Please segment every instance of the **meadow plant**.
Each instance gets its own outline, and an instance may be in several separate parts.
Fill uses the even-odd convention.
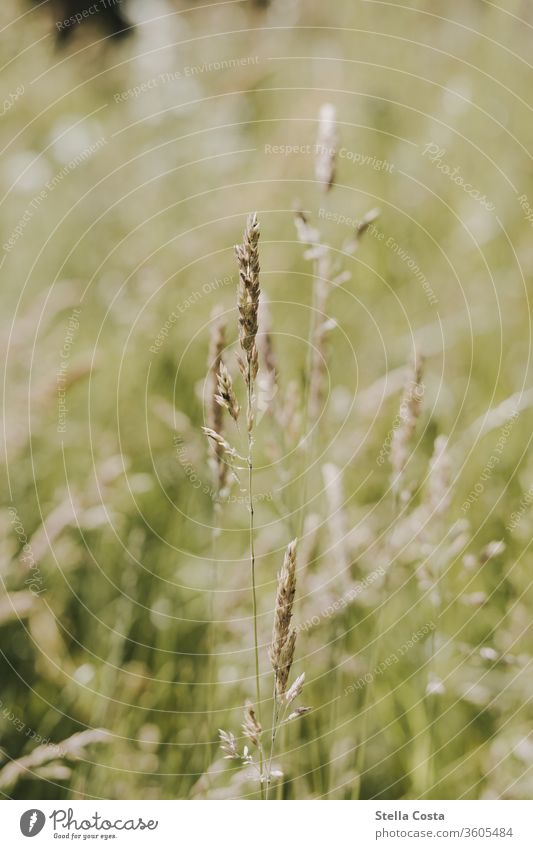
[[[256,414],[256,381],[259,369],[258,338],[261,290],[260,285],[259,241],[260,229],[256,213],[248,217],[242,244],[235,248],[239,269],[239,282],[237,302],[240,351],[237,358],[246,393],[247,456],[242,457],[223,435],[223,422],[219,412],[212,407],[212,422],[215,427],[203,427],[204,432],[214,446],[213,453],[217,464],[241,460],[245,462],[248,473],[249,542],[256,690],[256,706],[247,699],[244,710],[243,734],[257,754],[257,763],[247,744],[241,753],[233,733],[220,730],[221,746],[226,758],[254,766],[259,776],[261,796],[268,797],[270,781],[280,774],[272,769],[276,736],[280,724],[308,712],[306,708],[298,708],[286,719],[286,710],[302,692],[303,676],[287,692],[288,680],[294,657],[296,630],[290,626],[296,585],[296,539],[289,544],[279,576],[272,643],[269,654],[274,674],[273,703],[273,715],[270,752],[267,759],[263,743],[263,729],[260,718],[261,702],[255,552],[253,470],[254,427]],[[215,335],[214,351],[217,380],[213,400],[218,407],[226,410],[237,425],[240,410],[231,375],[222,360],[221,344]],[[267,332],[263,338],[267,371],[273,380],[276,371],[274,354],[270,337]]]

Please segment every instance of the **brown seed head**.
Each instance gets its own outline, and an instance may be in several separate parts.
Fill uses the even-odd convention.
[[[256,715],[254,705],[247,699],[244,709],[244,721],[242,725],[244,736],[248,738],[252,744],[258,748],[260,747],[260,740],[262,731],[262,727],[259,722]]]
[[[390,458],[393,471],[393,485],[397,487],[408,460],[410,444],[413,438],[418,420],[422,411],[422,402],[424,387],[422,380],[423,372],[423,357],[415,353],[410,376],[405,386],[398,416],[398,424],[393,433]]]
[[[253,383],[257,375],[258,365],[258,358],[256,344],[260,290],[259,275],[260,271],[258,246],[260,231],[257,214],[253,213],[248,218],[243,237],[243,243],[235,247],[239,268],[238,306],[239,314],[239,339],[243,355],[240,364],[246,383]]]
[[[276,599],[272,642],[269,653],[276,680],[276,689],[278,696],[284,696],[290,671],[294,656],[294,651],[296,639],[296,630],[290,626],[296,586],[296,548],[297,540],[293,540],[288,546],[285,554],[283,566],[278,576],[278,583]]]
[[[288,680],[294,657],[295,646],[297,633],[295,629],[291,627],[286,641],[283,646],[281,652],[278,666],[275,671],[276,677],[276,688],[278,697],[283,697],[286,691]]]
[[[309,706],[303,706],[297,708],[287,717],[287,721],[293,720],[305,715],[313,709]]]
[[[227,441],[223,436],[210,428],[203,426],[202,429],[203,433],[222,451],[222,454],[226,454],[233,458],[237,456],[237,452]]]
[[[217,377],[217,385],[218,393],[214,396],[216,401],[220,407],[226,408],[233,419],[237,424],[240,411],[240,406],[237,400],[233,387],[233,382],[230,373],[225,365],[221,360]]]
[[[216,399],[218,388],[218,376],[222,362],[222,357],[225,345],[225,322],[218,307],[213,314],[214,320],[211,331],[208,361],[209,375],[209,394],[210,400],[207,412],[208,425],[211,430],[219,434],[223,434],[223,409]],[[214,441],[210,443],[211,463],[217,496],[223,493],[227,486],[229,474],[228,466],[224,458],[225,451],[221,444]]]

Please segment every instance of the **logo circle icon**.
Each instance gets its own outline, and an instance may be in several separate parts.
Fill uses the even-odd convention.
[[[20,829],[23,835],[27,837],[33,837],[40,833],[44,826],[46,821],[45,813],[38,809],[29,809],[23,813],[20,819]]]

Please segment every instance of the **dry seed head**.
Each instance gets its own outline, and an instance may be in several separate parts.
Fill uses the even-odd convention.
[[[238,456],[236,451],[227,441],[223,436],[210,428],[203,426],[202,430],[207,437],[209,438],[227,454],[231,457],[235,457]]]
[[[303,686],[305,678],[305,673],[303,673],[299,676],[298,676],[291,686],[287,691],[284,698],[285,703],[289,705],[298,698],[301,694],[303,690]]]
[[[318,259],[317,274],[314,282],[315,294],[315,307],[317,318],[313,333],[311,361],[309,381],[309,413],[311,421],[315,421],[319,417],[324,396],[326,372],[326,358],[328,334],[332,326],[326,315],[327,303],[329,292],[330,268],[329,250]]]
[[[225,322],[221,315],[220,308],[216,308],[212,316],[214,320],[211,331],[208,362],[209,374],[209,392],[210,400],[207,413],[208,425],[212,431],[221,434],[223,430],[223,410],[216,399],[218,388],[218,376],[222,361],[222,356],[225,345]],[[219,496],[225,491],[228,481],[228,466],[224,459],[224,449],[219,443],[211,442],[211,461],[216,491]]]
[[[297,634],[295,629],[291,627],[287,639],[282,648],[278,665],[275,671],[276,685],[276,689],[278,697],[283,697],[286,691],[288,680],[294,657],[295,646]]]
[[[262,731],[262,727],[259,722],[256,715],[254,705],[247,699],[244,709],[244,721],[242,725],[244,736],[248,738],[252,744],[258,748],[260,747],[260,739]]]
[[[96,728],[76,733],[70,737],[56,744],[43,744],[34,749],[28,754],[18,759],[10,761],[0,769],[0,790],[4,793],[9,793],[22,778],[27,777],[28,773],[34,771],[41,775],[41,770],[58,761],[87,759],[86,747],[96,743],[110,743],[112,739],[110,732],[104,729]]]
[[[219,309],[216,309],[213,314],[214,321],[211,329],[208,362],[210,385],[210,398],[214,399],[218,386],[218,375],[222,361],[222,357],[225,346],[225,338],[226,326]],[[209,416],[209,425],[213,430],[221,431],[222,427],[222,411],[217,403],[212,403],[209,408],[208,412]]]
[[[398,424],[393,433],[390,458],[393,471],[393,483],[397,487],[409,457],[409,447],[415,432],[417,423],[422,411],[422,402],[424,387],[422,380],[423,372],[423,357],[415,353],[412,365],[410,377],[405,386],[398,416]]]
[[[506,548],[506,543],[502,540],[494,540],[487,544],[482,550],[480,554],[480,560],[483,565],[493,558],[500,555],[504,552]]]
[[[287,722],[300,717],[310,712],[313,709],[309,706],[303,706],[295,709],[287,718]]]
[[[217,377],[217,385],[218,393],[214,396],[216,401],[220,407],[226,408],[233,419],[237,424],[240,411],[240,406],[237,400],[233,387],[233,382],[230,373],[225,365],[221,360]]]
[[[435,441],[433,454],[430,462],[430,466],[428,486],[429,491],[428,495],[429,507],[433,515],[441,515],[447,510],[450,500],[451,463],[447,448],[448,440],[446,436],[439,435]]]
[[[299,241],[305,244],[312,245],[319,243],[320,239],[320,231],[310,225],[308,216],[304,210],[297,208],[295,211],[295,225]]]
[[[348,253],[352,254],[357,251],[361,240],[364,235],[378,218],[382,211],[376,207],[367,212],[357,224],[354,230],[352,238],[344,245],[343,250]]]
[[[296,631],[290,626],[296,586],[296,546],[297,542],[295,538],[288,546],[285,554],[283,566],[278,576],[278,583],[276,599],[272,642],[269,653],[271,662],[275,675],[277,695],[281,697],[285,692],[291,666],[293,661],[296,636]]]
[[[255,393],[252,392],[251,397],[251,401],[249,405],[247,405],[247,429],[249,434],[253,433],[252,432],[255,421],[255,414],[256,398]]]
[[[235,737],[231,732],[227,732],[219,728],[220,747],[225,755],[225,759],[240,759],[240,756],[236,746],[236,741]]]
[[[253,213],[248,218],[243,237],[243,243],[235,247],[239,268],[238,306],[239,314],[239,340],[243,354],[239,364],[247,385],[256,379],[258,367],[258,359],[256,343],[260,290],[259,275],[260,271],[258,246],[260,231],[257,214]]]
[[[381,213],[381,209],[377,207],[367,212],[363,217],[359,223],[356,228],[356,236],[359,240],[368,229],[379,217]]]
[[[328,192],[333,185],[335,177],[337,149],[337,135],[335,123],[336,119],[336,111],[334,105],[327,103],[322,105],[319,115],[319,126],[317,139],[315,148],[316,152],[315,169],[315,174],[317,179],[321,184],[324,191]]]
[[[260,298],[259,313],[260,325],[262,330],[258,338],[258,344],[260,348],[263,368],[268,378],[268,385],[275,386],[277,382],[277,360],[274,349],[272,340],[271,329],[272,324],[270,312],[267,301],[264,296]]]

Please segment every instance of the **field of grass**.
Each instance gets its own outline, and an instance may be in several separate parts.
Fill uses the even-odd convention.
[[[223,758],[218,729],[234,733],[242,751],[243,704],[256,698],[247,471],[217,500],[212,451],[202,430],[214,412],[208,356],[218,308],[227,323],[225,357],[241,407],[240,432],[225,412],[225,434],[246,455],[246,388],[237,368],[239,268],[235,253],[250,213],[257,211],[260,227],[259,369],[254,430],[254,544],[263,739],[270,740],[273,678],[269,658],[278,576],[289,541],[298,536],[293,622],[298,632],[290,681],[306,673],[301,703],[313,710],[279,729],[270,798],[295,799],[530,798],[533,794],[532,585],[533,488],[530,282],[533,259],[533,123],[532,12],[527,2],[339,0],[275,0],[265,9],[245,0],[207,4],[133,0],[126,10],[137,27],[132,37],[114,44],[94,24],[79,29],[63,50],[54,46],[54,22],[45,10],[6,0],[0,10],[3,98],[0,160],[3,402],[2,504],[0,511],[0,792],[7,798],[258,798],[261,790],[252,766]],[[329,192],[316,175],[319,118],[324,103],[334,106],[335,178]],[[295,208],[318,233],[310,250],[295,228]],[[373,209],[376,217],[353,245],[357,229]],[[275,356],[275,380],[266,355]]]

